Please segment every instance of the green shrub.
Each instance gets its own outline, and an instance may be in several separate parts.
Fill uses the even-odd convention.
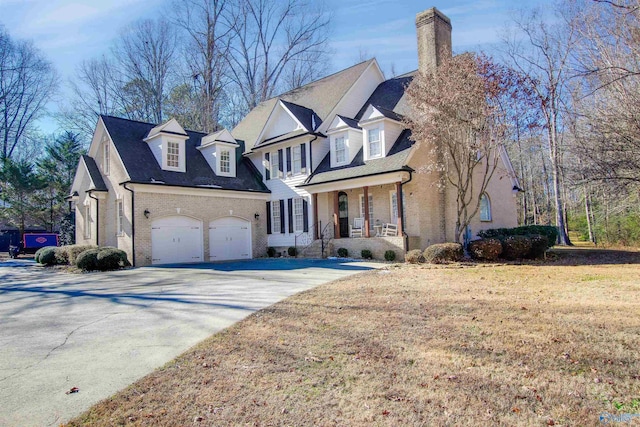
[[[289,256],[295,257],[297,254],[297,248],[295,247],[289,247],[287,251]]]
[[[532,246],[530,237],[519,235],[506,236],[502,241],[503,250],[502,253],[502,257],[508,260],[512,260],[524,258],[530,253]]]
[[[518,235],[522,236],[533,235],[542,235],[548,238],[548,243],[547,248],[551,247],[556,243],[558,236],[558,230],[556,226],[534,225],[528,225],[512,228],[503,228],[484,230],[478,232],[478,236],[482,238],[498,238],[503,240],[503,237],[514,236]]]
[[[415,249],[410,251],[406,253],[405,258],[405,262],[413,264],[424,263],[425,259],[422,251],[418,249]]]
[[[492,261],[497,260],[502,253],[503,249],[502,244],[500,240],[495,238],[487,238],[485,239],[477,240],[469,242],[468,249],[470,254],[472,258],[480,260],[487,260]]]
[[[100,251],[97,249],[88,249],[81,253],[76,257],[76,266],[84,271],[93,271],[98,269],[98,265],[97,256]]]
[[[81,253],[89,249],[98,249],[98,247],[93,245],[67,245],[60,248],[65,252],[66,256],[66,263],[70,265],[75,265],[77,256]]]
[[[40,258],[42,253],[50,249],[57,248],[54,246],[46,246],[39,249],[35,252],[34,257],[35,262],[36,262],[40,263]]]
[[[64,247],[56,247],[55,252],[56,261],[56,265],[68,265],[69,261],[68,254]]]
[[[396,259],[396,255],[395,251],[391,250],[387,250],[386,252],[385,250],[384,256],[385,260],[390,262],[395,260]]]
[[[58,248],[52,246],[44,248],[43,249],[39,256],[39,263],[45,265],[49,266],[56,265],[57,261],[56,253]]]
[[[338,248],[337,253],[338,257],[344,258],[348,257],[348,250],[345,248]]]
[[[426,248],[423,254],[426,262],[437,264],[459,261],[462,259],[464,253],[462,245],[458,243],[442,243],[440,244],[434,244]]]
[[[526,257],[532,259],[540,258],[543,257],[547,249],[549,248],[548,239],[545,235],[534,235],[536,234],[528,236],[530,240],[531,244],[531,248],[529,252]]]
[[[275,257],[276,253],[276,249],[273,247],[268,247],[267,249],[267,253],[268,257]]]
[[[96,257],[97,265],[96,264],[97,269],[101,271],[105,271],[116,270],[130,265],[127,259],[126,253],[120,249],[114,248],[109,247],[100,249]]]
[[[372,253],[371,251],[367,249],[363,249],[361,252],[361,257],[364,259],[372,259],[373,257]]]

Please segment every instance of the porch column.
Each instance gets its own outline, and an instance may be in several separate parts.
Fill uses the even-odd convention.
[[[313,210],[314,232],[314,240],[316,240],[320,238],[320,231],[322,230],[319,230],[320,224],[318,220],[318,195],[319,194],[315,193],[312,196]]]
[[[333,209],[334,235],[334,239],[339,239],[340,237],[339,222],[339,200],[338,191],[334,191],[333,194]]]
[[[401,182],[396,182],[397,207],[398,218],[397,220],[398,232],[398,236],[403,236],[404,234],[403,219],[404,215],[403,208],[403,198]]]
[[[370,236],[369,227],[370,220],[369,215],[369,203],[368,190],[368,186],[363,186],[364,196],[364,236],[367,238],[371,237]]]

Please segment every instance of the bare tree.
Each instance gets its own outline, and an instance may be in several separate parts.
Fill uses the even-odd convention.
[[[52,65],[31,42],[19,40],[12,40],[8,33],[0,26],[0,133],[1,145],[0,158],[5,159],[10,158],[21,141],[27,130],[33,125],[34,121],[44,113],[45,106],[56,89],[57,77]]]
[[[574,104],[578,116],[576,120],[577,144],[575,148],[581,160],[581,172],[587,180],[616,182],[620,184],[640,185],[640,117],[637,112],[640,108],[640,3],[636,0],[621,0],[614,2],[589,2],[579,1],[580,13],[576,14],[577,26],[581,36],[579,56],[581,77]]]
[[[457,215],[455,226],[455,241],[459,243],[467,227],[479,211],[481,198],[500,164],[509,131],[509,104],[517,95],[520,81],[517,75],[504,67],[499,66],[484,56],[466,54],[446,58],[433,73],[420,73],[407,89],[408,100],[411,110],[406,123],[412,132],[412,138],[419,144],[424,144],[431,149],[431,162],[424,166],[424,172],[441,173],[440,188],[451,187],[455,189]]]
[[[115,62],[104,56],[100,58],[83,61],[76,70],[76,76],[68,82],[71,93],[68,103],[60,106],[60,112],[57,117],[63,128],[80,134],[80,139],[84,141],[90,140],[96,125],[97,115],[125,116],[126,104],[121,88],[121,78],[119,70]]]
[[[186,0],[176,1],[171,5],[175,15],[174,22],[186,35],[184,42],[184,56],[189,67],[188,79],[193,80],[184,84],[193,84],[194,91],[201,101],[198,108],[203,111],[195,128],[208,132],[217,129],[218,125],[222,94],[227,81],[229,47],[232,35],[232,23],[229,17],[230,11],[230,0]]]
[[[298,76],[304,77],[290,80],[289,82],[298,85],[312,80],[318,76],[315,67],[321,66],[326,60],[328,49],[328,37],[330,17],[323,9],[323,4],[319,2],[308,3],[303,0],[239,0],[232,17],[234,36],[231,50],[229,70],[236,89],[241,93],[248,110],[279,92],[293,88],[286,85],[286,75],[296,69]]]
[[[126,79],[124,89],[132,99],[131,105],[139,113],[135,114],[141,119],[157,123],[163,122],[163,105],[166,94],[168,77],[173,65],[174,54],[176,47],[176,37],[172,26],[162,19],[154,20],[145,19],[137,22],[125,28],[115,46],[114,51]]]
[[[571,63],[571,55],[575,50],[578,37],[575,24],[568,22],[558,22],[550,25],[542,15],[540,10],[535,9],[524,13],[514,19],[516,33],[506,36],[504,40],[505,51],[510,61],[517,70],[528,77],[527,81],[537,99],[537,105],[542,113],[547,133],[548,153],[550,163],[555,210],[556,225],[559,229],[559,243],[563,245],[571,244],[567,232],[562,194],[561,174],[563,142],[562,138],[563,114],[566,110],[568,82],[572,76]]]

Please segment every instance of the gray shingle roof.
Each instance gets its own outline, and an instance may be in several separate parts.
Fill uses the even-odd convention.
[[[94,159],[86,155],[82,155],[81,160],[85,165],[88,171],[91,180],[93,184],[93,188],[90,188],[90,190],[103,191],[109,191],[105,183]]]
[[[283,100],[281,101],[301,123],[308,131],[313,132],[319,127],[322,122],[321,118],[312,110],[303,106]]]
[[[404,96],[406,86],[412,82],[415,71],[407,74],[387,80],[381,83],[372,94],[355,117],[359,122],[369,105],[373,105],[375,107],[386,116],[395,120],[401,120],[400,116],[407,114],[406,100]]]
[[[409,171],[412,170],[406,163],[414,142],[410,139],[412,133],[408,130],[404,130],[392,147],[386,157],[377,159],[373,159],[366,162],[363,159],[363,148],[358,152],[351,163],[347,165],[334,168],[330,167],[330,154],[327,154],[316,170],[305,182],[301,187],[368,176],[377,175],[385,173],[405,170]]]
[[[359,151],[349,165],[331,168],[330,163],[330,154],[326,156],[316,170],[301,186],[313,185],[330,182],[380,174],[384,173],[411,169],[407,164],[407,160],[414,143],[411,139],[411,132],[406,128],[394,143],[386,157],[363,162],[363,148]],[[406,101],[404,96],[406,87],[413,80],[414,72],[384,81],[377,87],[356,116],[355,120],[341,117],[350,126],[358,123],[369,105],[373,105],[386,117],[400,121],[407,110]]]
[[[371,59],[296,89],[265,101],[261,103],[249,112],[239,124],[231,132],[234,138],[246,141],[248,150],[253,147],[269,116],[279,99],[302,106],[313,111],[323,121],[327,119],[329,114],[343,97],[348,90],[374,60]]]
[[[243,143],[236,151],[236,177],[229,177],[217,176],[197,148],[205,134],[199,132],[187,131],[188,138],[185,142],[186,172],[165,171],[161,168],[147,143],[143,140],[155,125],[109,116],[101,116],[103,121],[119,155],[133,183],[149,183],[161,181],[168,185],[191,187],[214,186],[224,189],[246,191],[269,192],[252,163],[241,155]]]

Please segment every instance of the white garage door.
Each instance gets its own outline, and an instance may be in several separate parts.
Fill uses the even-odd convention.
[[[152,264],[184,263],[203,262],[202,228],[201,222],[192,218],[183,216],[173,216],[155,220],[152,224],[151,236],[152,248]]]
[[[225,217],[211,222],[209,229],[210,260],[214,261],[244,259],[248,259],[252,258],[251,232],[251,226],[250,222],[239,218],[231,217]]]

